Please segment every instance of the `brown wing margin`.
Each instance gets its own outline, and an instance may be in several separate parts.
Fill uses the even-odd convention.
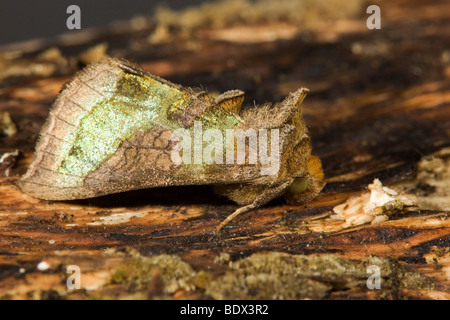
[[[151,78],[157,81],[182,91],[187,90],[180,85],[176,84],[169,81],[151,73],[145,70],[136,62],[123,59],[119,58],[105,58],[100,61],[104,61],[110,64],[115,65],[122,69],[124,71],[133,74],[141,76],[146,76]]]

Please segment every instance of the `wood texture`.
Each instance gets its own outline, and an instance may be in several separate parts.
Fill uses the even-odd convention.
[[[281,252],[288,257],[322,257],[329,253],[359,267],[375,256],[390,266],[381,290],[369,290],[361,273],[331,277],[325,272],[317,278],[305,273],[308,285],[317,289],[317,295],[310,296],[297,292],[280,298],[440,299],[450,299],[450,224],[445,206],[450,200],[445,194],[434,208],[420,208],[392,215],[388,221],[342,229],[328,216],[334,206],[359,193],[376,177],[387,185],[396,184],[418,194],[424,201],[438,192],[436,188],[422,182],[417,174],[417,165],[421,159],[450,145],[450,4],[445,1],[433,1],[425,6],[417,1],[396,0],[382,5],[383,27],[372,32],[365,27],[365,7],[357,18],[340,20],[331,26],[298,31],[270,42],[256,41],[250,43],[239,41],[242,30],[259,30],[257,25],[201,30],[189,36],[174,34],[165,42],[154,44],[147,41],[152,29],[98,34],[76,45],[57,43],[62,53],[42,56],[48,45],[35,48],[22,57],[11,58],[3,52],[0,67],[0,111],[9,113],[19,129],[15,135],[0,137],[0,155],[18,149],[20,153],[16,165],[0,178],[0,298],[70,299],[113,298],[154,298],[162,295],[171,298],[237,297],[252,298],[250,293],[234,296],[220,296],[221,289],[208,287],[201,275],[223,285],[226,273],[241,279],[228,261],[244,263],[242,259]],[[304,115],[312,137],[313,151],[323,162],[327,184],[318,198],[305,205],[295,206],[278,199],[260,209],[240,215],[218,234],[212,231],[237,206],[216,195],[209,186],[175,187],[137,191],[87,200],[62,202],[40,201],[21,192],[14,184],[30,163],[38,132],[58,91],[79,67],[80,53],[98,43],[108,41],[108,54],[137,60],[149,71],[186,86],[205,85],[209,91],[244,90],[247,103],[279,100],[302,85],[312,91],[304,103]],[[127,276],[124,265],[142,266],[162,254],[168,254],[189,264],[196,276],[191,286],[168,288],[167,272],[160,266],[147,272],[140,287]],[[83,290],[69,291],[65,285],[66,265],[81,266]],[[426,278],[423,283],[401,284],[402,274]],[[221,40],[224,31],[235,34],[232,41]],[[43,260],[49,265],[49,269],[38,267]],[[442,178],[441,185],[448,184],[448,178]],[[161,277],[164,289],[158,284]]]

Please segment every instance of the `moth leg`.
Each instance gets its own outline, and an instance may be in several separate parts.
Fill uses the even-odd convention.
[[[252,203],[239,208],[231,214],[215,228],[215,231],[219,231],[228,223],[233,219],[240,214],[251,210],[259,207],[263,205],[282,194],[291,183],[292,179],[277,186],[270,188],[266,189],[260,196],[255,199]]]
[[[240,208],[236,210],[220,223],[215,229],[216,232],[221,230],[225,225],[233,219],[240,214],[248,211],[253,209],[257,207],[254,203],[241,207]]]

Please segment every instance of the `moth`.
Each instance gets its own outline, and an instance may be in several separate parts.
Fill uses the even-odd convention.
[[[202,90],[183,87],[149,73],[136,64],[122,59],[104,58],[78,72],[70,82],[66,83],[55,101],[48,118],[41,130],[34,157],[26,173],[17,183],[21,190],[37,198],[49,200],[68,200],[90,198],[132,190],[168,186],[195,185],[213,185],[216,192],[227,197],[241,206],[226,218],[216,229],[220,229],[232,219],[241,213],[257,208],[282,195],[291,203],[302,203],[310,200],[318,194],[324,185],[324,176],[319,158],[311,153],[310,137],[302,116],[301,104],[309,90],[302,88],[288,95],[282,102],[242,107],[245,92],[238,90],[231,90],[215,97]],[[238,137],[231,134],[237,131],[244,134],[244,142],[251,139],[251,133],[256,133],[260,142],[237,147]],[[257,151],[263,151],[259,160],[249,163],[238,159],[238,151],[243,152],[244,160],[253,157]],[[272,165],[266,159],[278,159],[274,170],[261,174]],[[179,147],[183,139],[184,145],[194,144],[194,152]],[[203,136],[198,134],[198,128],[203,129]],[[173,135],[181,130],[184,135]],[[269,153],[268,146],[275,146]],[[201,161],[203,155],[208,161]]]

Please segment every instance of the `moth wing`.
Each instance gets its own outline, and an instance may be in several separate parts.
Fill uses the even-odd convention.
[[[65,84],[55,101],[46,122],[40,132],[35,154],[26,174],[16,184],[25,192],[39,198],[57,200],[83,198],[96,196],[97,191],[89,191],[84,188],[84,176],[58,170],[63,160],[62,156],[68,153],[73,146],[76,138],[76,130],[83,118],[90,114],[93,108],[101,102],[109,99],[115,94],[114,89],[116,84],[125,72],[143,76],[152,76],[137,65],[121,60],[110,58],[104,58],[97,62],[89,65],[74,75],[73,79]],[[79,161],[76,165],[83,168],[89,169],[91,164],[86,161]],[[176,85],[154,76],[169,86],[176,88]]]
[[[80,159],[73,160],[71,166],[82,170],[61,170],[65,155],[73,151],[78,128],[82,119],[89,115],[94,107],[116,95],[115,86],[125,73],[150,78],[175,90],[183,91],[181,87],[147,72],[134,64],[122,60],[106,58],[85,68],[76,74],[72,80],[65,85],[55,101],[48,119],[41,130],[34,157],[27,172],[17,183],[23,191],[38,198],[52,200],[65,200],[87,198],[129,190],[170,185],[197,184],[205,184],[223,181],[238,181],[244,177],[250,179],[258,174],[254,167],[229,166],[224,170],[216,166],[176,166],[171,160],[168,148],[172,131],[162,124],[152,123],[150,129],[140,131],[130,139],[124,141],[113,155],[96,167],[91,162]],[[95,141],[101,147],[107,147],[106,141]],[[77,174],[77,171],[88,172],[88,174]],[[201,108],[193,110],[201,113]],[[132,94],[126,98],[133,98]]]
[[[173,157],[173,151],[177,142],[172,139],[172,131],[154,125],[153,130],[141,131],[128,141],[124,142],[119,150],[111,158],[95,171],[89,174],[85,180],[85,188],[90,188],[104,194],[114,193],[132,190],[165,186],[229,184],[241,182],[250,182],[260,177],[260,167],[256,165],[225,164],[187,164],[178,162]]]
[[[60,155],[68,152],[73,145],[76,129],[82,118],[86,116],[96,104],[111,95],[111,83],[115,83],[120,76],[122,69],[118,64],[116,60],[107,58],[90,65],[78,72],[70,82],[66,83],[54,103],[50,111],[49,117],[40,132],[35,154],[27,172],[17,183],[22,190],[36,197],[45,199],[58,198],[64,198],[65,193],[71,193],[82,185],[82,177],[56,171],[62,160]]]

